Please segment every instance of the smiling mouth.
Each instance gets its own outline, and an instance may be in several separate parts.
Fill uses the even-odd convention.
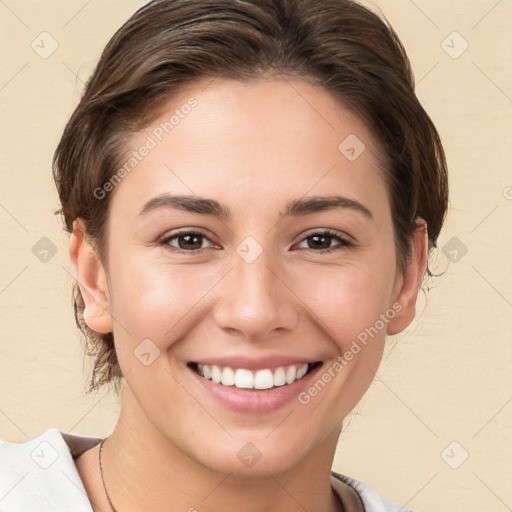
[[[242,368],[223,367],[215,365],[208,365],[194,362],[188,363],[187,366],[200,376],[216,384],[229,387],[235,387],[240,389],[253,390],[265,390],[292,384],[296,381],[301,379],[310,372],[322,364],[321,360],[313,363],[307,363],[300,365],[295,365],[283,366],[272,369],[261,369],[254,371]]]

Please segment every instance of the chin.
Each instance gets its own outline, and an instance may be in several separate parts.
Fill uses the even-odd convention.
[[[202,465],[214,471],[227,474],[234,478],[257,478],[280,474],[288,471],[300,463],[307,455],[303,442],[285,445],[283,441],[276,443],[269,443],[268,439],[260,442],[256,439],[264,438],[260,432],[259,436],[254,436],[254,441],[241,442],[234,440],[232,444],[223,450],[213,446],[207,461],[205,459],[205,449],[196,455],[196,459]]]

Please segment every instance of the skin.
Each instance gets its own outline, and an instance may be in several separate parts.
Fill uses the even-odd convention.
[[[387,334],[398,334],[414,320],[416,298],[427,259],[427,232],[423,222],[415,232],[410,263],[403,274],[398,271],[389,198],[379,165],[377,144],[365,124],[322,88],[296,80],[269,78],[243,84],[219,79],[200,81],[173,98],[152,125],[131,137],[126,152],[139,149],[154,129],[192,96],[199,103],[114,189],[110,206],[105,266],[83,233],[87,226],[76,220],[69,249],[86,306],[84,319],[95,332],[114,332],[118,357],[125,378],[120,417],[103,451],[105,481],[116,509],[123,512],[143,510],[164,511],[189,510],[235,512],[242,506],[247,512],[339,511],[328,480],[342,422],[368,389],[379,366]],[[299,354],[330,367],[364,329],[374,325],[381,315],[399,303],[402,309],[308,405],[294,400],[274,412],[259,414],[236,413],[213,401],[199,386],[185,363],[219,355]],[[232,217],[225,219],[164,207],[139,215],[147,201],[163,193],[195,195],[215,199],[230,208]],[[353,208],[337,208],[294,217],[281,216],[288,201],[308,196],[330,196],[338,194],[359,202],[371,211],[372,219]],[[110,510],[99,475],[97,446],[77,459],[77,466],[95,510]],[[181,239],[181,249],[192,247],[188,254],[178,254],[180,238],[159,245],[160,240],[186,227],[206,233],[195,245]],[[355,161],[349,161],[337,148],[349,134],[356,134],[367,148]],[[147,367],[132,354],[142,340],[150,338],[161,354]],[[235,250],[248,235],[263,248],[260,257],[248,264]],[[263,454],[251,469],[243,465],[235,454],[249,441]],[[353,243],[347,247],[334,237],[320,241],[320,249],[308,237],[327,228],[338,231]],[[352,510],[349,488],[342,490],[345,510]]]

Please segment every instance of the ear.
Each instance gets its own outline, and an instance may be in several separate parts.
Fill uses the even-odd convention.
[[[387,334],[391,335],[400,333],[410,325],[414,318],[416,313],[416,300],[427,265],[428,253],[428,239],[427,224],[423,219],[419,219],[411,243],[411,250],[407,267],[403,273],[397,277],[394,292],[393,308],[397,313],[394,318],[389,321],[387,325]]]
[[[84,320],[91,329],[99,333],[107,333],[112,331],[112,319],[110,313],[110,299],[105,270],[97,252],[91,244],[90,239],[87,235],[86,227],[83,219],[78,219],[73,222],[73,229],[70,238],[69,254],[78,282],[85,306],[84,313]]]

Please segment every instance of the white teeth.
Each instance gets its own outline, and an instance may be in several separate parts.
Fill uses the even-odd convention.
[[[307,365],[306,365],[304,366],[303,366],[297,370],[296,378],[297,380],[301,378],[306,374],[307,370]]]
[[[254,377],[251,371],[244,369],[237,369],[235,376],[235,381],[234,385],[238,388],[251,389],[254,387]]]
[[[287,385],[288,384],[290,384],[296,380],[296,370],[295,366],[290,366],[286,371],[286,376],[285,376]]]
[[[297,380],[301,379],[308,371],[309,365],[307,364],[300,366],[279,367],[273,371],[269,369],[262,369],[255,372],[245,369],[233,369],[229,367],[221,367],[214,365],[208,365],[198,364],[197,369],[198,373],[208,379],[217,384],[221,384],[225,386],[233,386],[243,389],[257,389],[261,390],[291,384]]]
[[[230,368],[229,367],[225,367],[222,372],[222,377],[221,381],[222,385],[229,386],[230,386],[234,385],[235,381],[235,376],[234,371]]]
[[[273,387],[274,385],[273,372],[269,369],[264,369],[262,370],[258,370],[255,375],[254,380],[254,389],[268,389]]]
[[[211,379],[214,383],[218,383],[221,382],[222,376],[220,368],[217,366],[212,365],[211,368]]]
[[[274,386],[281,386],[286,384],[285,373],[284,367],[280,367],[275,370],[274,375]]]

